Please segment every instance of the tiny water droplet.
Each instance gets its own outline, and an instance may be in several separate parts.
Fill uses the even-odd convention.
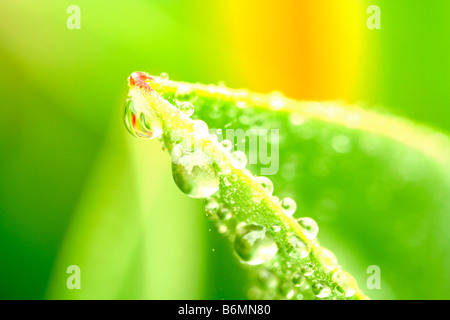
[[[205,205],[205,209],[207,212],[214,213],[219,209],[219,203],[213,198],[208,198],[206,201]]]
[[[267,290],[268,289],[274,289],[277,287],[278,283],[278,279],[276,275],[271,271],[270,271],[265,268],[263,268],[258,272],[257,277],[257,282],[260,287]]]
[[[315,220],[311,218],[307,217],[305,217],[297,219],[297,221],[302,228],[305,236],[309,239],[312,240],[316,239],[319,229],[319,228]]]
[[[273,225],[274,232],[279,232],[281,229],[282,228],[278,225]]]
[[[162,134],[162,128],[161,123],[141,93],[140,93],[135,90],[130,90],[130,94],[126,100],[124,120],[127,129],[135,137],[143,139],[151,139],[160,137]]]
[[[296,210],[297,205],[296,204],[296,203],[292,198],[286,197],[284,198],[283,198],[281,202],[281,206],[283,210],[284,213],[289,216],[292,216]]]
[[[268,178],[264,176],[259,176],[255,178],[258,183],[264,188],[269,195],[272,195],[274,188],[272,181]]]
[[[178,107],[180,111],[184,116],[189,117],[194,113],[194,105],[190,102],[189,101],[185,101],[185,102],[180,103]]]
[[[226,149],[224,150],[230,151],[232,149],[233,145],[233,143],[229,140],[226,139],[221,142],[222,146]]]
[[[293,284],[289,281],[285,281],[280,284],[279,291],[282,297],[288,299],[292,299],[295,293],[295,289]]]
[[[169,76],[168,73],[164,72],[163,71],[160,75],[161,78],[165,80],[169,80]]]
[[[218,211],[218,215],[219,219],[223,220],[227,220],[231,218],[232,216],[232,211],[229,209],[225,207],[223,207]]]
[[[235,151],[231,153],[231,160],[233,167],[235,167],[237,169],[244,169],[247,164],[247,158],[244,152],[240,151]]]
[[[276,255],[278,248],[272,236],[267,231],[265,227],[255,224],[243,224],[238,226],[235,237],[234,247],[238,256],[240,257],[242,261],[250,265],[258,265],[271,260]]]
[[[311,263],[307,263],[303,265],[301,269],[302,273],[306,276],[311,276],[314,272],[314,268],[312,264]]]
[[[315,296],[322,299],[322,298],[326,298],[331,294],[331,290],[330,288],[325,282],[321,281],[318,281],[312,284],[312,290]]]

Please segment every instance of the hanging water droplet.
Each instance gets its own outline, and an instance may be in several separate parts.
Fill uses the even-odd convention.
[[[131,134],[137,138],[148,139],[157,138],[162,135],[162,128],[161,123],[141,93],[135,90],[130,90],[130,94],[126,100],[124,120],[126,127]]]
[[[271,260],[276,255],[278,248],[273,238],[263,226],[255,224],[243,224],[238,226],[235,237],[234,247],[238,256],[240,257],[242,261],[250,265],[258,265]]]
[[[272,195],[274,188],[272,181],[268,178],[264,176],[259,176],[254,179],[266,190],[266,192],[270,195]]]
[[[217,174],[212,166],[210,165],[201,166],[195,165],[190,172],[186,168],[183,164],[178,165],[172,162],[172,173],[174,181],[181,191],[193,198],[204,198],[213,195],[219,188],[219,180]]]
[[[292,247],[290,252],[289,253],[290,256],[296,259],[303,258],[301,259],[306,258],[309,254],[311,249],[307,246],[305,242],[302,240],[296,235],[292,235],[289,240],[289,244],[290,243]]]
[[[231,153],[231,160],[233,167],[235,167],[237,169],[244,169],[247,164],[247,158],[244,152],[240,151],[235,151]]]
[[[307,217],[302,217],[304,218],[299,218],[297,221],[302,228],[305,236],[309,239],[312,240],[316,239],[319,229],[317,224],[315,220],[311,218]]]
[[[205,155],[201,147],[188,148],[184,146],[180,143],[173,148],[171,153],[172,163],[172,174],[175,182],[181,191],[194,198],[204,198],[213,195],[219,188],[219,177],[213,166],[210,158]]]
[[[188,117],[192,116],[192,115],[194,112],[194,106],[191,102],[187,101],[180,103],[178,107],[180,112],[185,116]]]
[[[326,298],[331,294],[331,290],[330,288],[325,282],[321,281],[318,281],[312,284],[312,290],[315,296],[322,299],[322,298]]]
[[[283,210],[284,213],[289,216],[292,216],[296,210],[297,205],[296,204],[296,203],[292,198],[286,197],[284,198],[283,198],[281,202],[281,206]]]

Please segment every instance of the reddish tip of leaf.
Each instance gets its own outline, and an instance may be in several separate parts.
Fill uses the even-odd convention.
[[[146,80],[150,81],[154,79],[147,74],[143,72],[133,72],[128,79],[129,85],[132,88],[137,88],[150,91],[153,90],[148,84]]]

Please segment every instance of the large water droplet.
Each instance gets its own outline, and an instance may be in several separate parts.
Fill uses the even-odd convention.
[[[190,173],[186,170],[185,166],[172,163],[172,172],[173,178],[176,184],[180,190],[189,196],[195,198],[205,198],[210,196],[214,194],[219,188],[219,180],[217,174],[212,166],[194,166]]]
[[[304,218],[299,218],[297,221],[302,228],[304,234],[308,239],[313,240],[316,238],[319,230],[319,228],[315,220],[311,218],[307,217],[302,217]]]
[[[175,182],[181,191],[194,198],[205,198],[214,194],[219,188],[219,177],[213,166],[210,158],[205,155],[201,147],[201,146],[194,148],[185,147],[180,143],[173,148],[171,155],[172,159],[172,174]]]
[[[271,260],[276,255],[278,248],[273,238],[263,226],[255,224],[243,224],[238,226],[236,233],[234,245],[237,254],[241,259],[244,262],[250,265],[258,265]]]
[[[143,96],[135,90],[131,91],[126,101],[124,119],[127,130],[135,137],[145,139],[150,139],[160,137],[162,133],[162,128],[161,123]]]

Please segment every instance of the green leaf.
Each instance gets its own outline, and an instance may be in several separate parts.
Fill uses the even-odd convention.
[[[339,242],[370,252],[395,250],[398,256],[407,256],[411,246],[422,245],[425,231],[413,225],[403,226],[412,206],[421,219],[432,213],[435,204],[439,207],[434,213],[439,214],[449,206],[444,194],[435,192],[437,183],[448,191],[449,143],[445,135],[402,119],[336,103],[299,102],[285,98],[279,93],[264,95],[218,86],[180,83],[135,72],[129,79],[134,103],[128,110],[128,126],[133,134],[142,136],[162,133],[161,140],[172,155],[174,179],[182,191],[194,197],[204,197],[212,220],[216,222],[219,232],[227,235],[244,265],[248,265],[255,279],[255,286],[250,291],[251,297],[259,298],[336,299],[362,299],[366,298],[351,276],[337,265],[333,254],[319,245],[318,241],[292,217],[284,212],[278,197],[272,195],[251,172],[270,172],[278,196],[288,196],[297,202],[299,216],[309,216],[320,221],[322,231],[344,230],[353,236],[346,239],[345,234],[335,235],[341,241],[332,245],[340,250]],[[235,158],[240,153],[229,153],[217,139],[217,135],[205,134],[204,122],[191,120],[202,119],[212,128],[221,129],[219,136],[228,129],[245,129],[247,146],[258,133],[260,138],[268,138],[274,162],[279,161],[279,171],[256,162],[243,169]],[[258,129],[280,130],[279,141],[260,135]],[[187,101],[195,104],[195,113],[191,119],[183,114]],[[407,274],[409,270],[420,268],[421,264],[416,258],[414,267],[408,266],[400,271]],[[214,190],[216,179],[219,190],[210,196],[209,191]],[[145,121],[136,121],[141,114],[146,115]],[[256,151],[246,149],[248,158]],[[380,218],[386,220],[381,224],[372,222]],[[395,270],[395,264],[387,264],[389,270]],[[392,247],[380,246],[384,242],[390,242]],[[386,263],[382,260],[367,265]],[[358,242],[349,243],[349,239],[358,239]],[[309,222],[314,228],[314,220],[303,220]],[[368,243],[375,238],[379,243]],[[194,156],[198,150],[200,159]],[[404,245],[392,245],[402,241]]]

